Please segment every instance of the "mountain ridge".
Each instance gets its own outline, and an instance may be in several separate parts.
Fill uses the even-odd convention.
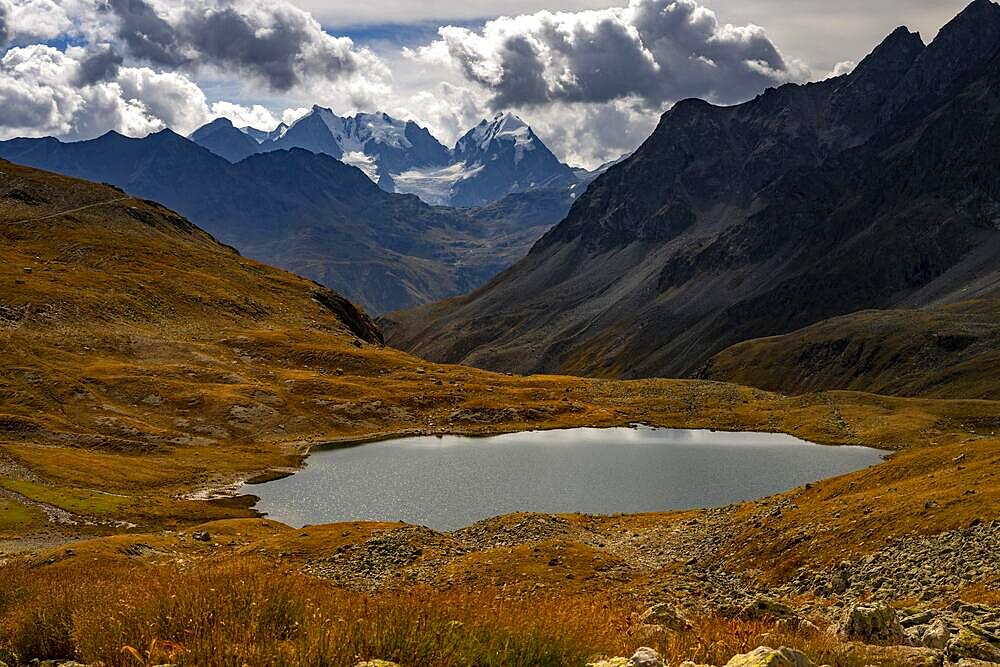
[[[930,304],[929,292],[938,292],[937,301],[958,299],[966,283],[956,277],[978,248],[992,247],[997,230],[988,220],[997,203],[989,194],[997,176],[988,163],[1000,101],[992,97],[999,65],[991,60],[1000,41],[999,7],[990,3],[954,18],[926,48],[908,29],[894,31],[852,74],[806,85],[787,84],[736,107],[718,107],[699,100],[684,100],[665,114],[655,132],[631,158],[609,169],[574,204],[565,220],[541,237],[527,257],[472,294],[381,318],[390,343],[438,361],[459,361],[496,370],[523,372],[565,372],[614,377],[696,374],[712,355],[739,341],[780,334],[854,310]],[[907,83],[915,67],[942,75],[946,63],[954,87],[944,97],[933,89],[924,97],[912,98]],[[939,42],[964,44],[961,57],[949,58]],[[947,189],[935,183],[946,172]],[[896,110],[888,122],[884,109]]]
[[[0,141],[0,154],[14,162],[115,185],[144,198],[163,202],[247,255],[289,269],[331,287],[376,313],[468,291],[517,259],[546,228],[561,218],[570,203],[567,195],[535,199],[541,209],[507,206],[521,218],[499,220],[492,209],[480,219],[478,209],[459,210],[428,206],[412,195],[387,194],[358,169],[325,155],[297,149],[254,154],[234,164],[167,129],[138,140],[112,132],[90,141],[64,143],[50,138]]]
[[[268,132],[251,128],[238,129],[218,118],[192,133],[189,138],[234,163],[256,153],[297,148],[325,154],[357,167],[387,192],[418,195],[429,204],[462,207],[475,207],[492,203],[506,196],[538,188],[557,188],[572,189],[591,180],[596,174],[578,177],[573,169],[559,161],[525,122],[510,112],[499,112],[491,119],[485,119],[461,137],[452,149],[446,148],[424,127],[411,120],[401,121],[381,112],[363,113],[342,117],[325,107],[314,105],[310,111],[290,125]],[[244,139],[251,136],[255,142],[252,146]]]

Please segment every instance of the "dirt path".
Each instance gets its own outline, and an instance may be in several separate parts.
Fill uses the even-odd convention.
[[[7,224],[22,224],[49,219],[98,207],[132,199],[132,196],[123,196],[112,199],[94,203],[83,206],[57,212],[34,218],[13,221]]]

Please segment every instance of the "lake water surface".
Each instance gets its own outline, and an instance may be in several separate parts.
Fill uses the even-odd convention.
[[[257,509],[274,519],[293,526],[355,520],[403,521],[442,530],[459,528],[488,517],[519,511],[610,514],[719,506],[772,494],[810,482],[878,464],[885,452],[871,448],[821,446],[783,434],[741,433],[637,427],[523,432],[484,438],[453,436],[410,437],[316,452],[309,456],[306,467],[290,477],[257,485],[246,485],[242,491],[260,497]]]

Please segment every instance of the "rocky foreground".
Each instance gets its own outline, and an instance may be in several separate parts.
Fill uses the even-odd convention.
[[[462,553],[490,552],[498,562],[518,556],[527,545],[539,561],[542,553],[556,552],[544,564],[555,576],[601,583],[599,587],[614,588],[614,582],[650,586],[643,596],[651,606],[638,618],[634,632],[638,637],[690,631],[698,617],[716,615],[773,623],[777,627],[828,637],[860,647],[883,646],[887,661],[924,667],[1000,664],[1000,606],[964,602],[960,596],[972,590],[1000,592],[1000,521],[976,522],[970,527],[927,537],[907,537],[893,542],[877,552],[818,571],[803,569],[786,582],[772,586],[760,581],[754,572],[731,572],[715,560],[717,549],[733,526],[727,509],[706,511],[676,524],[618,533],[595,524],[584,527],[559,517],[526,514],[518,521],[490,520],[447,535],[452,558],[437,556],[422,564],[423,548],[413,547],[413,538],[443,546],[439,533],[410,527],[387,532],[362,544],[342,549],[327,561],[308,565],[313,573],[343,582],[386,585],[396,576],[448,586],[481,581],[484,573],[466,569],[464,581],[451,561]],[[809,667],[815,664],[799,651],[761,647],[751,653],[735,656],[725,667]],[[665,664],[652,649],[641,648],[630,658],[620,657],[594,662],[592,667],[657,667]],[[557,541],[570,537],[592,547],[590,573],[580,574],[580,555]],[[494,584],[505,585],[500,567],[486,568]],[[530,586],[534,591],[547,585],[536,579]]]
[[[256,558],[284,563],[318,581],[367,594],[391,594],[425,586],[437,591],[493,592],[532,604],[532,600],[570,596],[626,599],[637,612],[622,630],[625,644],[642,645],[631,657],[593,656],[591,667],[710,667],[703,663],[681,662],[676,648],[703,641],[708,628],[726,623],[778,648],[764,646],[731,657],[724,667],[815,667],[819,665],[910,665],[917,667],[1000,665],[1000,520],[974,521],[972,526],[929,536],[910,536],[894,540],[873,553],[837,562],[826,568],[802,568],[775,582],[762,570],[735,568],[723,557],[726,544],[745,522],[752,524],[787,507],[787,498],[752,502],[750,511],[741,506],[654,517],[593,517],[522,514],[490,519],[447,534],[410,525],[352,523],[291,529],[273,522],[258,520],[213,522],[195,530],[92,540],[31,556],[30,570],[81,565],[113,549],[114,558],[148,564],[199,568],[221,558]],[[394,662],[364,662],[365,667],[389,667]],[[674,651],[663,658],[649,645]]]

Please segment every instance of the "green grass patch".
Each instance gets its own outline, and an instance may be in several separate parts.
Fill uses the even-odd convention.
[[[45,521],[45,517],[42,512],[32,507],[27,506],[13,499],[4,498],[0,498],[0,532],[20,529],[29,525]]]
[[[20,494],[32,500],[54,506],[77,514],[96,515],[113,513],[125,505],[130,503],[132,499],[128,497],[109,494],[86,489],[49,486],[26,480],[17,480],[5,478],[0,478],[0,486],[9,490]]]

